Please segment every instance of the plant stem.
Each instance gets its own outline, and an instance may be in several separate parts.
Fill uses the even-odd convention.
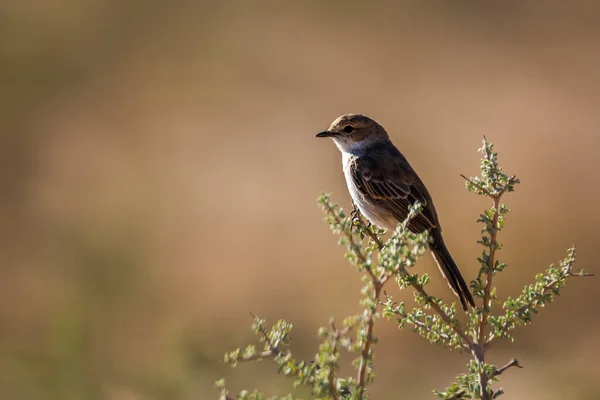
[[[542,292],[538,294],[526,304],[521,307],[516,311],[516,315],[521,315],[529,311],[533,308],[530,303],[536,301],[541,301],[542,299],[547,293],[552,291],[559,282],[559,279],[555,279],[543,287]],[[592,276],[595,274],[572,274],[572,267],[574,266],[576,253],[574,245],[572,248],[572,257],[562,271],[564,278],[586,276]],[[501,336],[496,336],[492,334],[485,344],[486,350],[492,346],[497,340],[501,339]],[[503,332],[508,331],[511,321],[507,320],[499,329]]]
[[[423,286],[416,282],[411,283],[411,284],[415,290],[419,293],[425,298],[427,303],[442,319],[462,340],[465,344],[465,348],[470,351],[474,356],[476,351],[477,346],[469,337],[460,326],[457,325],[441,308],[436,302],[430,300],[430,296],[428,294],[425,290]]]
[[[328,381],[329,391],[330,396],[334,400],[338,400],[337,392],[335,385],[335,362],[336,364],[335,357],[339,354],[338,347],[338,342],[341,334],[336,328],[335,324],[332,319],[331,325],[333,330],[332,349],[332,360],[330,364],[329,377]]]
[[[499,213],[500,199],[503,192],[492,197],[494,213],[491,224],[489,251],[486,280],[486,285],[484,291],[481,319],[480,321],[477,344],[477,351],[475,355],[477,361],[482,367],[485,362],[485,353],[486,349],[485,336],[489,313],[491,312],[491,293],[493,286],[493,280],[495,264],[495,253],[497,249],[497,240]],[[488,383],[489,379],[483,367],[479,373],[480,393],[482,400],[489,400]]]
[[[490,300],[495,266],[495,254],[497,247],[497,238],[499,213],[498,209],[500,204],[500,196],[498,196],[493,198],[494,204],[494,213],[492,221],[492,228],[490,234],[489,252],[486,281],[484,293],[481,322],[479,328],[478,343],[479,347],[483,348],[485,341],[485,328],[487,324],[488,315],[491,310]]]
[[[373,340],[373,336],[375,317],[377,303],[379,305],[381,292],[384,284],[387,279],[382,279],[380,280],[374,280],[374,292],[375,306],[369,309],[367,324],[367,331],[364,344],[361,352],[361,356],[357,379],[359,388],[361,395],[364,393],[367,374],[367,368],[371,354],[371,344]]]
[[[367,369],[371,355],[371,345],[373,341],[373,336],[376,312],[377,305],[380,301],[380,296],[384,285],[390,276],[383,273],[380,278],[374,273],[372,268],[368,265],[367,258],[362,252],[362,246],[354,241],[354,237],[351,230],[343,229],[343,232],[347,239],[350,247],[364,266],[371,279],[374,289],[374,293],[373,297],[374,303],[373,307],[369,307],[366,324],[367,330],[362,349],[357,379],[360,395],[362,396],[366,389],[367,375]],[[324,203],[328,213],[334,217],[338,226],[343,227],[342,221],[329,203]],[[383,248],[383,243],[371,232],[369,235],[376,242],[380,250]],[[370,231],[359,216],[358,220],[363,230]]]
[[[354,252],[358,258],[363,264],[365,268],[374,282],[379,281],[377,277],[372,270],[372,269],[368,264],[366,256],[362,252],[362,246],[354,241],[354,238],[351,231],[343,228],[344,226],[341,219],[335,211],[327,201],[324,205],[329,215],[333,216],[337,224],[343,232],[347,239],[350,247]]]

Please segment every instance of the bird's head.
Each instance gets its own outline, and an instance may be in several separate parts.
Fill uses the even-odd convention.
[[[359,114],[346,114],[337,118],[331,125],[329,129],[316,135],[316,137],[331,137],[341,151],[350,152],[380,141],[388,139],[388,135],[384,128],[376,121],[366,116]]]

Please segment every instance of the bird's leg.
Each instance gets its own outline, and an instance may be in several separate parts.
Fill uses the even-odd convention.
[[[361,217],[360,211],[354,201],[352,201],[353,208],[350,214],[351,216],[351,227],[356,226],[358,231],[360,231],[360,226],[363,225]]]
[[[352,219],[351,220],[351,226],[356,228],[356,232],[360,234],[368,233],[371,237],[371,232],[370,228],[371,226],[371,222],[367,220],[367,224],[363,221],[362,215],[359,209],[354,201],[352,201],[353,209],[350,214]]]
[[[380,250],[383,249],[384,245],[383,243],[371,229],[372,224],[371,221],[367,220],[369,223],[365,224],[362,218],[362,215],[356,204],[352,200],[353,209],[350,214],[352,218],[351,221],[351,227],[356,226],[357,233],[361,235],[361,240],[365,234],[367,235],[376,243]]]
[[[371,221],[367,220],[367,224],[365,224],[362,218],[362,214],[360,210],[354,201],[352,201],[353,209],[351,212],[352,222],[357,222],[361,225],[366,228],[370,228],[372,224]]]

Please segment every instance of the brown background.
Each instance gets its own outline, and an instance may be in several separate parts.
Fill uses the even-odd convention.
[[[459,173],[477,174],[482,134],[494,142],[507,172],[518,174],[523,184],[506,200],[513,211],[500,238],[506,245],[500,256],[510,268],[496,280],[503,296],[514,295],[542,269],[563,257],[568,246],[578,244],[579,266],[597,272],[600,120],[600,7],[594,2],[383,2],[180,1],[4,0],[0,5],[0,267],[0,399],[215,399],[212,381],[226,375],[232,390],[257,387],[271,394],[287,394],[290,382],[267,362],[231,370],[217,362],[225,350],[251,342],[249,309],[273,322],[281,316],[294,322],[294,349],[299,357],[310,358],[317,344],[316,331],[333,315],[339,319],[358,311],[360,281],[330,233],[315,202],[320,191],[334,192],[334,200],[349,206],[336,146],[313,136],[343,112],[362,112],[379,120],[428,185],[441,216],[448,246],[467,277],[475,276],[479,229],[476,218],[487,202],[465,191]],[[572,281],[555,304],[535,318],[535,325],[517,330],[515,344],[501,343],[489,360],[500,365],[517,356],[526,369],[508,371],[501,382],[511,399],[596,399],[599,389],[598,281],[594,278]],[[467,355],[447,352],[383,321],[377,325],[376,371],[372,398],[431,398],[430,389],[446,387],[465,367]],[[433,290],[452,300],[428,255],[418,267],[434,276]],[[412,299],[408,290],[397,298]]]

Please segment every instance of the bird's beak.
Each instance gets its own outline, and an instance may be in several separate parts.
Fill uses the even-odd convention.
[[[316,137],[332,137],[336,135],[336,133],[334,132],[328,131],[324,131],[317,134]]]

